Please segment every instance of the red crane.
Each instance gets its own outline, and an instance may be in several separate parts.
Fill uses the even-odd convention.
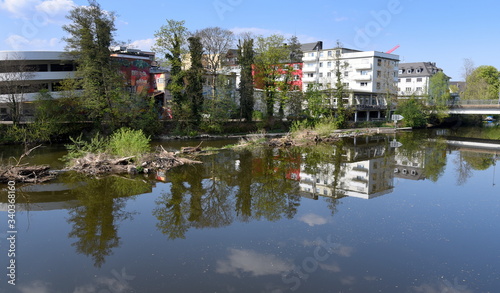
[[[391,53],[400,47],[400,45],[398,45],[388,51],[385,53],[390,54]]]

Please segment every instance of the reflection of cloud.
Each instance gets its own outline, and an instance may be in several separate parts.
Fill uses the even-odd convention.
[[[453,283],[446,279],[441,279],[435,282],[431,283],[427,283],[412,287],[410,292],[415,293],[439,293],[445,292],[468,293],[472,293],[473,291],[469,289],[465,285],[457,284],[459,283],[457,278],[455,278]]]
[[[37,280],[35,282],[34,280],[31,284],[25,285],[18,285],[19,292],[24,293],[47,293],[52,292],[49,287],[49,283]]]
[[[308,213],[310,214],[303,215],[303,216],[299,218],[300,221],[305,223],[309,225],[309,226],[322,225],[327,223],[328,221],[328,219],[312,213]]]
[[[352,254],[354,250],[354,248],[349,246],[342,245],[340,246],[334,250],[334,254],[335,253],[340,256],[346,257],[350,257]]]
[[[327,264],[319,263],[319,266],[324,270],[336,273],[339,272],[341,272],[341,269],[339,265],[335,263],[331,264]]]
[[[345,285],[350,285],[354,284],[355,280],[355,277],[353,276],[346,276],[341,278],[340,277],[340,282]]]
[[[246,272],[251,274],[254,276],[273,275],[277,275],[293,269],[293,264],[287,261],[282,260],[273,255],[267,254],[262,254],[251,250],[239,249],[230,249],[228,259],[226,260],[221,260],[217,261],[216,272],[223,274],[232,274],[238,276],[240,272]]]
[[[81,293],[104,292],[110,292],[119,293],[132,292],[133,288],[128,284],[127,280],[133,280],[136,276],[128,276],[125,271],[125,269],[122,269],[121,274],[113,270],[112,272],[115,276],[115,278],[105,277],[101,277],[97,278],[94,282],[83,286],[77,287],[74,289],[73,293]]]

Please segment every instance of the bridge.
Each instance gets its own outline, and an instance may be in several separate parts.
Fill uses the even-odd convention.
[[[451,114],[461,114],[492,115],[500,115],[500,99],[496,99],[494,100],[463,100],[456,102],[449,102],[448,104],[449,108],[448,113]]]

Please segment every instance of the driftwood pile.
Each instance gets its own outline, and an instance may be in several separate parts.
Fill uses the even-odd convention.
[[[106,154],[88,154],[84,157],[72,160],[71,167],[67,169],[91,175],[116,174],[131,173],[129,174],[142,173],[150,173],[151,171],[160,169],[167,170],[180,165],[200,163],[202,162],[192,160],[185,158],[177,157],[174,153],[165,151],[161,146],[156,152],[144,155],[138,158],[133,156],[118,158],[113,157]]]
[[[6,183],[10,181],[18,182],[31,183],[40,183],[54,179],[56,175],[50,171],[50,165],[26,166],[28,165],[16,166],[11,165],[9,166],[0,166],[0,183]]]

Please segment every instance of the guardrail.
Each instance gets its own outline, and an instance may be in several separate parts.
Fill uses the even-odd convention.
[[[494,100],[459,100],[461,101],[448,102],[447,105],[451,107],[456,106],[462,106],[487,105],[496,105],[496,106],[500,105],[500,99],[496,99]]]

